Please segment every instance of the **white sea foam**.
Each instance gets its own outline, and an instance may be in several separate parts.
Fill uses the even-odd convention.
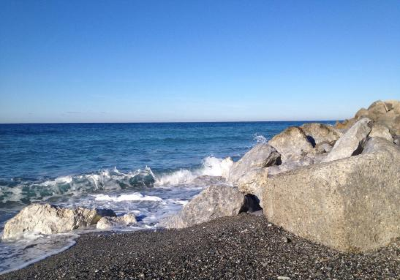
[[[254,135],[254,140],[259,144],[263,143],[267,143],[268,142],[267,137],[266,139],[263,135],[257,134]]]
[[[116,196],[105,195],[103,194],[93,195],[96,201],[112,201],[116,202],[127,201],[162,201],[161,197],[143,195],[138,192],[134,192],[136,193],[128,194],[123,194]]]

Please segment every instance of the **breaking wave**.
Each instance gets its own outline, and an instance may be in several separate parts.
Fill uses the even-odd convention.
[[[74,197],[92,193],[127,190],[138,190],[146,188],[183,185],[187,185],[196,181],[199,177],[206,176],[210,176],[227,178],[228,174],[233,162],[230,158],[225,159],[221,159],[213,157],[206,157],[202,163],[202,167],[194,170],[183,169],[165,174],[155,175],[150,167],[126,173],[120,171],[115,168],[111,170],[103,170],[95,173],[71,176],[65,176],[40,182],[20,179],[13,179],[7,182],[0,180],[0,208],[9,206],[10,203],[16,203],[29,204],[33,202],[44,201],[51,201],[58,198],[69,197]]]

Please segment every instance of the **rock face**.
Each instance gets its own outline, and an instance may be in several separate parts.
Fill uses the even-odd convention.
[[[84,228],[97,223],[101,218],[103,216],[115,216],[115,213],[111,210],[88,209],[80,207],[73,209],[62,208],[48,204],[31,204],[23,209],[14,217],[5,224],[2,240],[12,239],[16,239],[23,236],[26,233],[34,233],[49,234],[67,232],[80,228]]]
[[[229,216],[233,216],[249,210],[249,208],[254,207],[254,203],[251,198],[241,193],[237,188],[225,185],[216,185],[209,187],[196,196],[187,204],[183,208],[180,213],[160,223],[160,225],[167,228],[182,228],[209,221],[220,217]]]
[[[297,127],[289,127],[281,133],[273,137],[268,143],[273,147],[281,154],[282,158],[282,163],[293,158],[300,157],[312,151],[313,147],[306,135],[301,128]]]
[[[400,135],[400,101],[395,100],[383,101],[379,100],[371,104],[368,109],[363,108],[358,111],[353,119],[347,120],[341,123],[337,123],[336,127],[340,129],[348,129],[355,123],[362,118],[366,117],[370,119],[375,123],[384,125],[389,128],[390,133],[393,135]]]
[[[381,138],[372,138],[366,145],[363,154],[343,159],[299,168],[295,170],[277,175],[265,181],[262,187],[262,196],[261,205],[268,220],[300,236],[342,251],[349,252],[366,251],[387,245],[391,240],[400,236],[400,149],[395,145]]]
[[[252,170],[270,166],[273,165],[280,164],[281,159],[281,155],[277,152],[275,148],[267,144],[259,144],[254,147],[241,158],[238,162],[234,163],[230,171],[229,176],[229,182],[235,183],[243,176]]]
[[[313,145],[314,146],[319,145],[323,143],[335,143],[342,135],[342,133],[337,129],[331,126],[323,124],[317,123],[309,123],[302,125],[301,128],[306,135],[308,139]]]
[[[104,230],[111,229],[115,227],[125,226],[135,224],[137,223],[136,217],[132,214],[125,214],[125,215],[117,217],[103,217],[97,222],[96,227],[98,229]]]
[[[329,154],[322,162],[327,162],[345,158],[349,157],[358,153],[361,153],[363,144],[366,142],[367,137],[371,130],[371,120],[367,118],[363,118],[353,125],[336,143]]]
[[[393,138],[391,134],[390,133],[389,128],[384,125],[380,124],[374,124],[372,128],[371,132],[369,135],[369,137],[380,137],[385,139],[391,142],[393,142]]]

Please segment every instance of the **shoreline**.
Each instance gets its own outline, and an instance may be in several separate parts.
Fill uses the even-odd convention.
[[[321,279],[368,279],[375,278],[396,279],[400,274],[400,240],[398,239],[388,246],[371,252],[353,254],[340,252],[296,236],[270,223],[262,216],[247,214],[241,214],[237,216],[222,218],[210,222],[179,230],[149,230],[126,233],[90,233],[82,235],[78,238],[75,245],[64,251],[21,269],[0,275],[0,279],[152,279],[218,279],[289,279],[302,279],[306,278]]]

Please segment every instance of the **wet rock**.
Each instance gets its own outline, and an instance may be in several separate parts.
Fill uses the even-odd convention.
[[[252,199],[246,196],[235,187],[224,185],[217,185],[209,187],[196,196],[187,204],[183,208],[178,214],[167,219],[161,222],[160,226],[168,228],[184,228],[226,216],[234,216],[249,209],[252,205]]]
[[[98,229],[104,230],[111,229],[117,227],[121,227],[130,225],[138,223],[137,222],[136,217],[132,214],[125,214],[125,215],[117,217],[103,217],[97,222],[96,227]]]
[[[331,151],[323,161],[323,162],[327,162],[336,160],[352,156],[361,153],[363,145],[366,141],[367,137],[371,130],[371,120],[367,118],[363,118],[353,125],[335,144]]]
[[[48,204],[31,204],[23,209],[14,217],[5,224],[2,240],[12,239],[16,239],[21,237],[25,234],[33,233],[48,234],[67,232],[80,228],[85,228],[95,224],[104,216],[115,216],[115,213],[111,210],[99,209],[89,209],[81,207],[73,209],[64,208]]]
[[[229,181],[233,183],[237,183],[240,178],[252,170],[270,166],[280,164],[281,159],[281,155],[277,151],[277,150],[268,144],[259,144],[254,147],[241,158],[238,162],[234,163],[230,171],[229,176]]]
[[[262,187],[262,195],[261,204],[264,213],[268,220],[295,234],[341,251],[350,252],[366,251],[388,245],[394,239],[400,237],[400,226],[399,222],[400,212],[400,190],[399,186],[400,176],[400,149],[395,145],[381,138],[371,138],[367,143],[362,154],[356,156],[330,162],[303,167],[267,179]]]
[[[297,127],[290,127],[285,130],[279,134],[273,137],[268,143],[273,147],[281,154],[283,163],[293,158],[297,158],[305,155],[313,150],[313,146],[301,128]]]

